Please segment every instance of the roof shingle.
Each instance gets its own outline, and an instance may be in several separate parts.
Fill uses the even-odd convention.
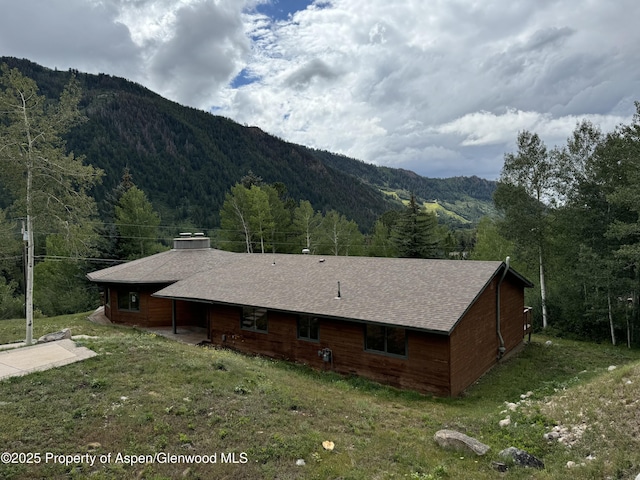
[[[277,310],[401,326],[449,334],[464,313],[489,283],[502,269],[504,263],[497,261],[465,261],[387,258],[270,254],[247,254],[226,252],[214,249],[173,250],[88,274],[90,280],[103,283],[156,284],[170,284],[153,295],[159,297],[261,307]],[[530,282],[512,270],[511,278],[525,286],[531,286]],[[338,281],[340,285],[340,298],[338,298]]]

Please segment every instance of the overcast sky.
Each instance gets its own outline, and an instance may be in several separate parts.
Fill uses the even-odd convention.
[[[340,153],[372,163],[409,169],[430,177],[474,175],[492,179],[499,175],[505,152],[514,150],[517,132],[525,129],[538,133],[550,147],[563,144],[579,120],[587,117],[606,131],[632,118],[635,100],[640,100],[640,2],[636,0],[403,0],[15,0],[0,0],[0,54],[29,59],[45,66],[121,76],[140,83],[172,100],[234,119],[296,143]]]

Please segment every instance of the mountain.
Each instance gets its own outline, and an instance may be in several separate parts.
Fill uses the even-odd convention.
[[[491,195],[495,187],[494,182],[474,177],[442,179],[425,178],[407,170],[379,167],[340,155],[312,149],[284,141],[257,128],[240,125],[232,120],[172,102],[134,82],[104,74],[95,75],[72,71],[51,70],[24,59],[0,56],[0,63],[6,63],[36,81],[42,94],[49,98],[57,98],[73,73],[83,88],[81,107],[89,120],[71,130],[66,139],[68,148],[77,155],[85,155],[86,162],[105,170],[105,177],[92,193],[103,208],[110,192],[119,182],[126,167],[131,171],[135,183],[146,192],[166,225],[190,224],[206,229],[219,225],[218,214],[226,192],[250,170],[269,183],[283,182],[291,198],[309,200],[316,210],[337,210],[356,222],[364,230],[369,229],[378,216],[389,209],[398,208],[411,192],[426,202],[437,202],[438,210],[451,222],[461,224],[475,222],[481,215],[491,211]]]

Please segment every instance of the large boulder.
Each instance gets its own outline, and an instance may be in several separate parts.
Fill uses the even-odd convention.
[[[42,336],[38,339],[38,343],[43,343],[56,341],[64,339],[71,339],[72,335],[71,336],[71,331],[68,327],[60,331],[47,334]]]
[[[474,438],[453,430],[444,429],[436,432],[434,439],[441,447],[446,448],[473,453],[480,456],[486,454],[490,448],[489,446],[482,443]]]

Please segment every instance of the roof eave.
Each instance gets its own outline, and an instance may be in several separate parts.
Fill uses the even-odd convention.
[[[387,326],[397,328],[403,328],[407,330],[418,331],[433,334],[448,336],[451,333],[445,330],[441,330],[394,324],[350,317],[343,317],[314,312],[289,310],[274,308],[269,308],[269,310],[274,311],[297,315],[315,315],[324,318],[342,321],[365,324],[373,324]],[[262,307],[262,305],[254,305],[244,304],[192,297],[185,297],[166,295],[159,295],[155,293],[150,296],[158,298],[183,301],[225,305],[239,307],[247,306],[256,307]]]

